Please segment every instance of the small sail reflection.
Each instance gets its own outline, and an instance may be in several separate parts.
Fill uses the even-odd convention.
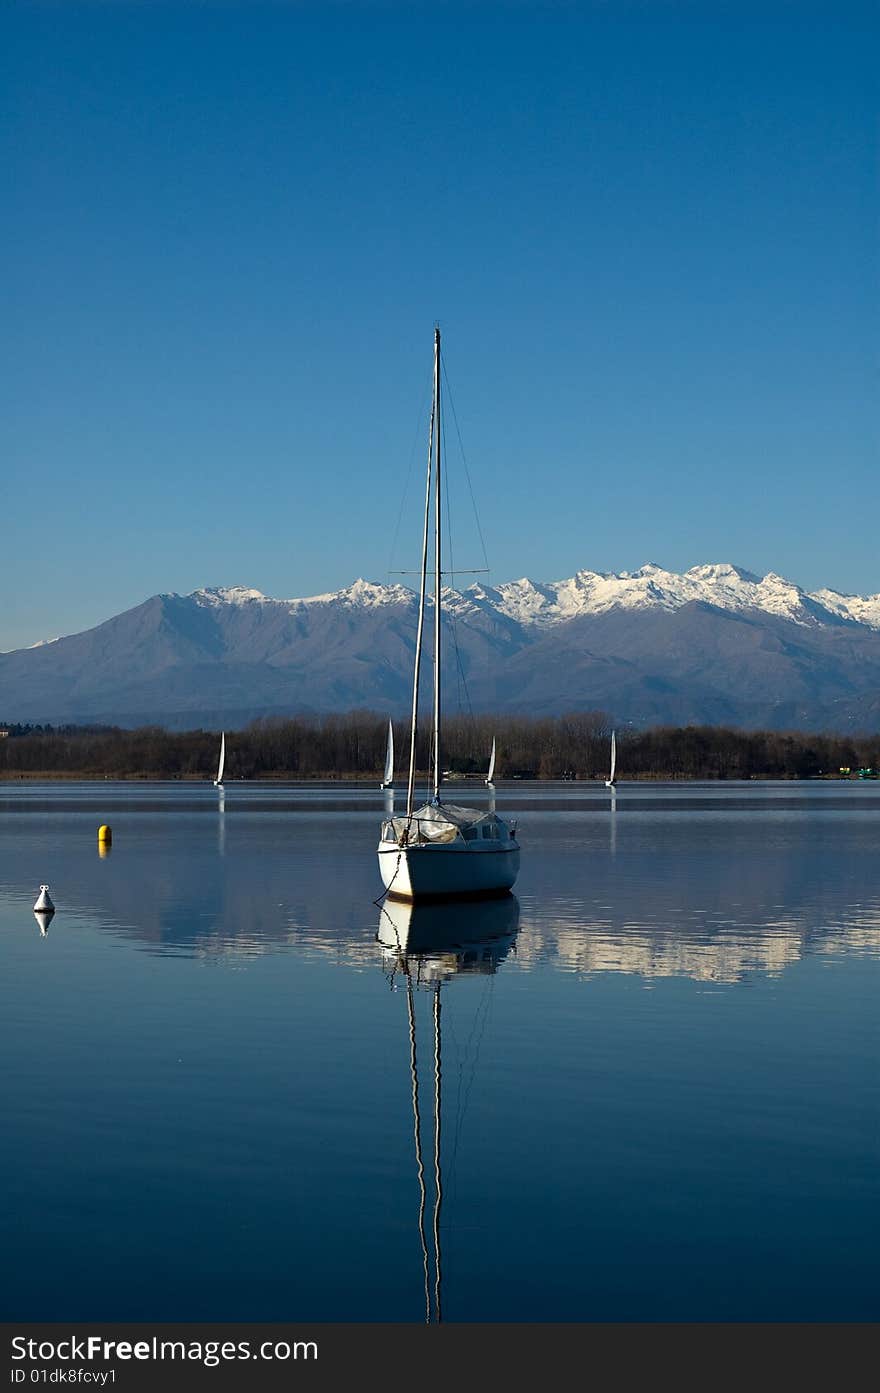
[[[444,1195],[441,1159],[442,1083],[441,992],[443,981],[465,974],[494,974],[514,943],[519,924],[519,902],[512,894],[497,899],[440,904],[387,901],[382,905],[377,936],[392,983],[399,972],[405,979],[407,1001],[414,1149],[419,1190],[418,1229],[421,1247],[426,1323],[443,1321],[441,1219]],[[415,989],[429,990],[432,998],[433,1042],[432,1098],[433,1110],[433,1200],[429,1247],[427,1216],[428,1202],[420,1094],[420,1074],[417,1047]]]
[[[218,790],[218,852],[221,857],[225,855],[226,835],[225,810],[225,790],[221,785]]]
[[[385,819],[393,817],[395,806],[395,793],[393,787],[385,787],[383,795],[383,808]]]
[[[34,910],[34,917],[37,922],[41,937],[46,937],[55,912],[53,908],[48,910]]]

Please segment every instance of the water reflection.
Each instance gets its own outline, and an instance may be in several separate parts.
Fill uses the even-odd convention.
[[[382,796],[374,791],[353,809],[328,790],[302,809],[233,786],[221,814],[214,788],[162,799],[147,789],[113,813],[100,786],[79,806],[24,816],[0,811],[0,1045],[5,1063],[5,1127],[15,1143],[0,1173],[9,1282],[0,1295],[14,1317],[280,1320],[293,1309],[309,1320],[827,1320],[876,1318],[875,1256],[865,1215],[876,1205],[876,996],[880,943],[877,799],[845,814],[824,794],[799,810],[767,808],[758,789],[747,812],[694,809],[689,796],[667,810],[629,787],[595,792],[592,809],[518,806],[525,857],[515,899],[443,906],[376,905],[375,836]],[[35,886],[51,883],[61,926],[30,928]],[[114,825],[113,857],[98,862],[94,832],[102,821]],[[101,1195],[102,1223],[83,1197]]]
[[[421,954],[420,973],[491,970],[492,953],[482,945],[517,932],[516,972],[551,970],[591,977],[604,972],[736,984],[758,975],[777,976],[807,957],[880,957],[880,900],[875,879],[876,813],[867,810],[849,818],[761,813],[756,801],[751,819],[633,812],[629,788],[624,795],[603,792],[604,817],[527,814],[522,832],[528,850],[516,898],[456,906],[385,904],[377,919],[375,909],[374,812],[321,811],[321,815],[249,813],[243,799],[208,796],[201,815],[143,812],[119,818],[113,858],[98,863],[91,834],[97,799],[88,822],[73,814],[3,821],[12,854],[0,866],[0,900],[20,921],[22,885],[48,876],[64,888],[65,913],[115,937],[128,937],[151,952],[232,962],[288,952],[324,957],[367,972],[375,961],[377,936],[387,960]]]
[[[807,956],[880,956],[880,899],[875,890],[871,858],[840,843],[824,859],[806,847],[743,860],[732,844],[705,848],[701,857],[671,839],[633,846],[629,827],[612,811],[600,835],[585,851],[572,836],[550,854],[537,847],[517,898],[447,906],[386,903],[375,920],[368,911],[373,892],[372,819],[365,833],[363,855],[332,863],[343,842],[303,840],[296,825],[288,832],[250,825],[215,812],[220,829],[203,841],[193,835],[125,833],[109,862],[81,853],[81,835],[53,840],[53,877],[64,887],[67,912],[161,954],[243,960],[288,950],[327,957],[354,968],[369,969],[378,941],[387,960],[422,955],[419,973],[488,971],[505,954],[504,937],[517,933],[516,971],[551,969],[589,977],[602,973],[636,974],[646,980],[684,976],[699,982],[740,983],[755,975],[777,976]],[[19,882],[4,884],[0,869],[0,908],[20,904]],[[43,873],[44,852],[35,848],[30,880]]]
[[[677,920],[615,923],[613,919],[585,914],[583,903],[559,900],[552,906],[525,909],[516,962],[520,969],[531,970],[549,966],[587,978],[606,973],[634,974],[648,981],[681,976],[699,982],[736,985],[758,975],[776,978],[806,957],[815,955],[842,957],[865,956],[880,957],[880,902],[853,907],[848,918],[813,926],[797,913],[783,912],[781,905],[748,923],[734,912],[727,917],[694,907]]]
[[[512,947],[519,925],[519,903],[515,896],[508,895],[497,899],[428,904],[417,904],[388,900],[381,906],[377,936],[387,966],[414,976],[417,985],[427,984],[463,973],[493,973]]]
[[[442,1014],[441,991],[444,984],[459,975],[494,974],[514,944],[519,922],[519,902],[510,894],[500,899],[417,905],[387,900],[381,908],[377,939],[382,949],[384,965],[393,986],[399,973],[404,978],[407,1001],[414,1155],[419,1192],[417,1226],[421,1250],[426,1323],[441,1323],[443,1316],[443,1272],[441,1234],[441,1217],[444,1195],[442,1148]],[[418,987],[432,992],[432,1066],[433,1196],[430,1249],[426,1223],[428,1200],[425,1171],[415,997]]]
[[[40,936],[46,938],[49,926],[54,918],[55,910],[51,910],[37,910],[33,911],[35,919],[39,928]]]

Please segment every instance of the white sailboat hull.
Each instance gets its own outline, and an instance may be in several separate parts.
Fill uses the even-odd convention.
[[[510,890],[519,874],[520,847],[511,839],[504,842],[477,846],[463,841],[402,847],[384,842],[379,845],[378,856],[380,872],[386,891],[391,897],[404,900],[433,899],[470,895],[499,894]]]

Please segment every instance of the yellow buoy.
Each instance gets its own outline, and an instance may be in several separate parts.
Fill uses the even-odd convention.
[[[97,836],[99,842],[108,843],[108,844],[112,842],[112,831],[109,825],[101,825],[98,830]]]

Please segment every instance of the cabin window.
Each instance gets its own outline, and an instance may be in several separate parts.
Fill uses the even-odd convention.
[[[482,835],[484,839],[490,839],[494,837],[494,829],[489,825],[484,825],[482,829]]]
[[[476,839],[478,834],[475,828],[470,827],[463,829],[463,835],[464,839],[470,841]]]

